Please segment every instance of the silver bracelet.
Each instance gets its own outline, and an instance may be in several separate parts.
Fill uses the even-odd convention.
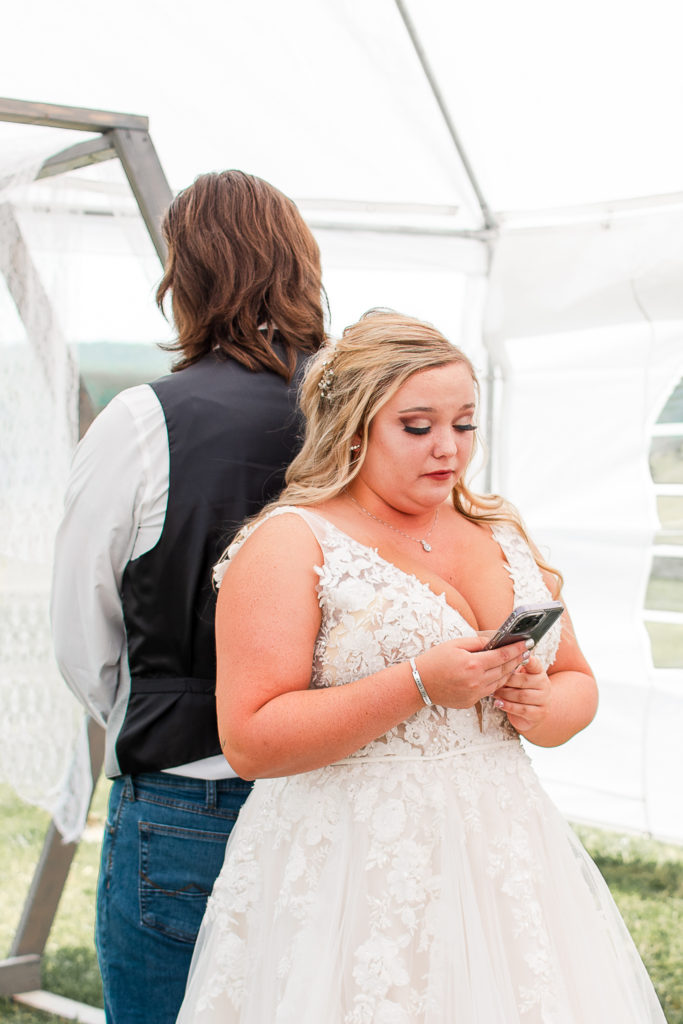
[[[433,707],[434,705],[427,693],[413,657],[409,658],[409,664],[412,672],[413,678],[424,703],[428,707]]]

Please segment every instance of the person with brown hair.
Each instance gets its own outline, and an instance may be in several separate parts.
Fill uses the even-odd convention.
[[[470,359],[431,325],[395,313],[375,311],[350,327],[308,365],[300,399],[307,423],[304,444],[289,468],[284,492],[240,531],[217,570],[218,724],[225,756],[255,784],[235,827],[204,918],[178,1024],[602,1024],[665,1024],[656,995],[606,885],[580,843],[542,788],[522,744],[556,747],[590,724],[597,708],[597,688],[566,611],[544,636],[488,651],[478,633],[497,629],[515,606],[545,603],[560,596],[561,578],[539,555],[514,508],[500,496],[477,494],[467,481],[477,434],[478,386]]]
[[[169,295],[178,339],[170,347],[179,356],[170,376],[120,393],[93,423],[75,454],[55,556],[52,613],[55,650],[65,680],[90,713],[106,728],[105,769],[112,782],[99,879],[96,935],[107,1021],[111,1024],[168,1024],[175,1020],[205,902],[221,864],[226,841],[251,784],[239,778],[221,753],[216,723],[213,565],[237,526],[280,492],[286,467],[301,441],[296,395],[303,362],[325,341],[319,247],[293,202],[267,182],[237,170],[202,175],[174,199],[162,223],[169,254],[156,298],[161,308]]]

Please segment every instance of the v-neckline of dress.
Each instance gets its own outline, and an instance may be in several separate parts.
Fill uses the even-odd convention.
[[[470,633],[468,635],[476,635],[477,631],[458,609],[453,606],[448,602],[445,592],[438,593],[415,573],[402,568],[380,554],[378,548],[365,544],[312,508],[301,506],[289,506],[313,515],[327,526],[359,548],[368,556],[373,556],[377,561],[393,570],[402,576],[418,584],[423,591],[429,592],[439,604],[454,613]],[[503,566],[510,574],[513,586],[513,602],[516,597],[515,581],[505,548],[497,537],[492,527],[491,536],[500,549],[503,556]]]

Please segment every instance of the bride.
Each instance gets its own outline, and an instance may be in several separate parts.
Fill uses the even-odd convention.
[[[519,740],[556,747],[588,725],[597,708],[597,687],[565,613],[532,653],[521,643],[486,652],[477,631],[496,629],[516,605],[558,597],[561,579],[532,545],[515,510],[501,498],[474,495],[464,480],[475,447],[477,384],[469,359],[431,326],[397,314],[373,311],[312,362],[301,392],[307,435],[280,499],[244,528],[219,566],[217,704],[222,748],[234,770],[256,783],[235,827],[202,926],[179,1022],[183,1024],[640,1024],[665,1021],[654,990],[602,877],[541,787]]]

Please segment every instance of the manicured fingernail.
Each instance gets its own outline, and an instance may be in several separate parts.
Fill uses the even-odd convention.
[[[525,642],[526,644],[527,649],[532,649],[535,645],[535,641],[531,638],[527,638]]]
[[[526,665],[529,661],[530,657],[530,653],[528,652],[523,655],[522,661],[522,665]]]
[[[495,700],[494,703],[494,707],[499,709],[503,707],[503,702],[500,700]]]

